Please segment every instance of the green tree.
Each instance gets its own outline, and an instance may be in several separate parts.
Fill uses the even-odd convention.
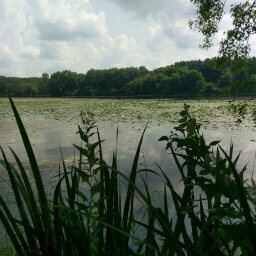
[[[196,7],[196,19],[189,21],[190,27],[195,29],[202,33],[204,37],[204,41],[201,47],[204,48],[208,48],[212,46],[212,41],[214,34],[218,32],[220,23],[223,17],[226,12],[230,12],[231,17],[233,25],[231,29],[227,30],[224,37],[220,43],[219,54],[222,60],[229,59],[235,59],[246,58],[249,56],[250,48],[249,40],[256,32],[256,24],[255,20],[256,14],[256,1],[247,0],[239,1],[233,1],[217,0],[190,0]]]
[[[210,94],[219,94],[221,92],[219,88],[215,86],[216,85],[212,82],[208,82],[210,83],[205,83],[200,91],[201,94],[209,95]]]
[[[204,77],[206,82],[210,82],[217,83],[217,82],[220,78],[221,74],[221,70],[220,69],[216,67],[216,60],[214,57],[213,59],[197,60],[188,61],[184,61],[178,62],[173,65],[176,67],[186,67],[189,69],[193,69],[198,71],[201,72]]]
[[[168,86],[168,81],[169,77],[161,73],[152,72],[143,76],[136,78],[128,83],[127,88],[127,93],[131,95],[157,95],[162,94],[163,88],[167,86]]]
[[[77,73],[69,71],[70,70],[65,70],[65,71],[53,73],[50,78],[48,84],[48,90],[51,96],[57,96],[55,97],[62,96],[68,96],[73,95],[76,90],[78,87],[77,81],[78,75]]]
[[[256,74],[252,74],[250,77],[249,82],[248,81],[249,87],[248,85],[249,89],[249,92],[255,93],[256,91]]]
[[[8,92],[7,93],[7,88],[5,80],[5,77],[1,76],[0,77],[0,96],[6,96]]]
[[[178,70],[181,76],[182,84],[182,93],[191,94],[191,93],[194,94],[198,93],[203,86],[205,81],[203,75],[199,72],[195,70],[190,70],[186,68],[181,68]]]
[[[228,86],[233,80],[233,75],[230,69],[228,68],[224,70],[218,82],[218,87],[223,88]]]
[[[40,95],[46,95],[48,92],[48,87],[49,77],[48,73],[43,73],[39,84],[38,87],[39,96]]]

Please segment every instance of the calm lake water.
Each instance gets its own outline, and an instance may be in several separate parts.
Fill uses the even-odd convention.
[[[101,137],[105,140],[103,147],[105,157],[110,160],[116,144],[115,140],[117,127],[119,128],[118,149],[118,163],[121,171],[129,173],[138,142],[145,125],[149,122],[142,148],[139,166],[156,169],[155,161],[167,172],[174,184],[178,184],[179,178],[171,156],[165,150],[165,144],[157,140],[163,135],[168,135],[176,124],[184,103],[189,104],[191,109],[190,113],[201,123],[203,132],[207,141],[221,140],[222,146],[227,147],[232,139],[235,144],[235,152],[242,151],[241,160],[239,164],[240,167],[248,162],[248,176],[253,170],[256,148],[256,126],[250,113],[256,106],[254,101],[243,102],[248,104],[248,113],[241,124],[237,124],[238,117],[228,110],[230,103],[224,100],[220,101],[214,100],[200,101],[150,100],[122,100],[100,99],[80,99],[28,98],[24,99],[20,98],[14,101],[26,128],[43,176],[47,191],[51,193],[55,183],[54,177],[58,172],[58,167],[60,156],[60,145],[67,165],[71,165],[74,155],[74,149],[73,144],[81,144],[77,131],[77,125],[81,123],[81,112],[83,117],[87,111],[91,112],[100,129]],[[8,99],[0,98],[0,144],[7,153],[9,146],[13,148],[22,160],[25,166],[29,166],[25,151],[10,106]],[[11,208],[13,201],[12,193],[6,180],[7,174],[0,166],[0,194],[5,197]],[[157,195],[163,188],[163,184],[158,180],[151,178],[150,183],[151,191]],[[4,240],[4,231],[0,226],[0,242]],[[8,153],[9,160],[13,162],[10,153]]]

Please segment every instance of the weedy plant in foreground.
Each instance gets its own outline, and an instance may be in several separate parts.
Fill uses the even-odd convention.
[[[256,186],[253,179],[247,181],[244,177],[246,166],[238,173],[236,166],[240,156],[233,157],[233,145],[230,145],[228,153],[220,146],[218,140],[207,144],[203,136],[200,132],[200,126],[189,113],[189,105],[184,105],[179,124],[169,136],[163,136],[158,140],[166,142],[166,148],[171,154],[175,161],[180,174],[183,191],[178,192],[172,182],[161,167],[161,163],[156,164],[157,170],[142,169],[138,168],[139,155],[145,129],[138,144],[137,150],[128,176],[123,174],[117,164],[117,148],[113,153],[111,166],[105,161],[102,148],[102,141],[96,125],[92,120],[85,119],[82,127],[77,128],[81,139],[81,145],[74,145],[79,154],[79,160],[68,169],[63,160],[60,169],[59,180],[55,187],[53,198],[48,198],[44,186],[36,159],[24,127],[14,104],[10,98],[11,105],[27,152],[37,190],[33,191],[25,169],[15,152],[11,149],[17,168],[9,162],[2,148],[3,161],[0,162],[7,171],[17,206],[18,210],[18,217],[10,211],[4,200],[0,195],[0,219],[17,255],[134,255],[241,255],[256,255],[255,214],[255,196]],[[162,178],[165,188],[162,198],[163,204],[162,208],[153,205],[149,186],[142,174],[144,189],[137,186],[138,173],[143,173],[149,172]],[[138,203],[145,213],[144,218],[138,214]]]

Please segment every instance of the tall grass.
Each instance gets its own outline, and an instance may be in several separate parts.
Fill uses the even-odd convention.
[[[18,218],[8,207],[3,197],[0,195],[0,219],[17,255],[116,255],[120,256],[137,255],[146,255],[150,256],[161,255],[256,255],[255,216],[255,197],[256,185],[253,179],[249,180],[244,178],[246,166],[238,172],[236,165],[239,160],[239,155],[235,157],[233,151],[233,145],[226,151],[215,141],[207,144],[200,130],[200,126],[189,113],[189,106],[184,105],[179,124],[169,136],[163,136],[158,140],[166,142],[166,150],[170,151],[179,171],[183,193],[179,192],[158,162],[156,170],[140,169],[138,162],[145,129],[138,144],[129,175],[125,175],[117,166],[117,146],[112,155],[112,163],[108,164],[104,157],[100,133],[96,125],[90,118],[84,120],[83,125],[77,128],[81,139],[81,145],[73,145],[79,154],[79,159],[68,169],[63,159],[59,169],[58,181],[55,186],[53,198],[47,196],[38,165],[26,132],[13,101],[9,99],[28,156],[34,180],[29,180],[26,169],[14,151],[10,149],[16,163],[16,168],[9,162],[3,149],[1,148],[3,158],[0,162],[8,174],[18,211]],[[147,180],[142,174],[144,188],[137,186],[138,173],[149,172],[160,177],[165,186],[161,207],[154,206]],[[36,185],[35,191],[31,188],[34,181]],[[146,214],[138,214],[139,208]]]

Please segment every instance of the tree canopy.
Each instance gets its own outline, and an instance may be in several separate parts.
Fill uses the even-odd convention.
[[[8,77],[0,76],[0,96],[5,96],[9,94],[13,96],[49,96],[53,97],[78,96],[132,96],[136,95],[141,96],[149,95],[156,96],[187,96],[195,94],[202,94],[206,95],[223,93],[225,94],[252,93],[256,93],[256,58],[249,58],[247,61],[251,68],[246,70],[240,70],[235,73],[231,71],[232,61],[221,69],[216,69],[215,66],[216,59],[197,60],[177,62],[173,65],[158,68],[151,71],[142,66],[142,67],[113,68],[100,70],[91,69],[85,74],[80,74],[67,70],[56,72],[50,75],[43,73],[41,78],[26,78]]]
[[[232,27],[226,31],[220,43],[219,52],[219,57],[224,60],[231,59],[244,59],[249,56],[250,48],[250,39],[256,32],[256,1],[254,0],[233,1],[219,0],[189,0],[196,6],[196,18],[189,21],[190,27],[199,31],[204,37],[204,41],[201,47],[204,48],[208,48],[212,46],[212,42],[213,36],[219,31],[219,25],[225,14],[229,13],[232,20]]]

